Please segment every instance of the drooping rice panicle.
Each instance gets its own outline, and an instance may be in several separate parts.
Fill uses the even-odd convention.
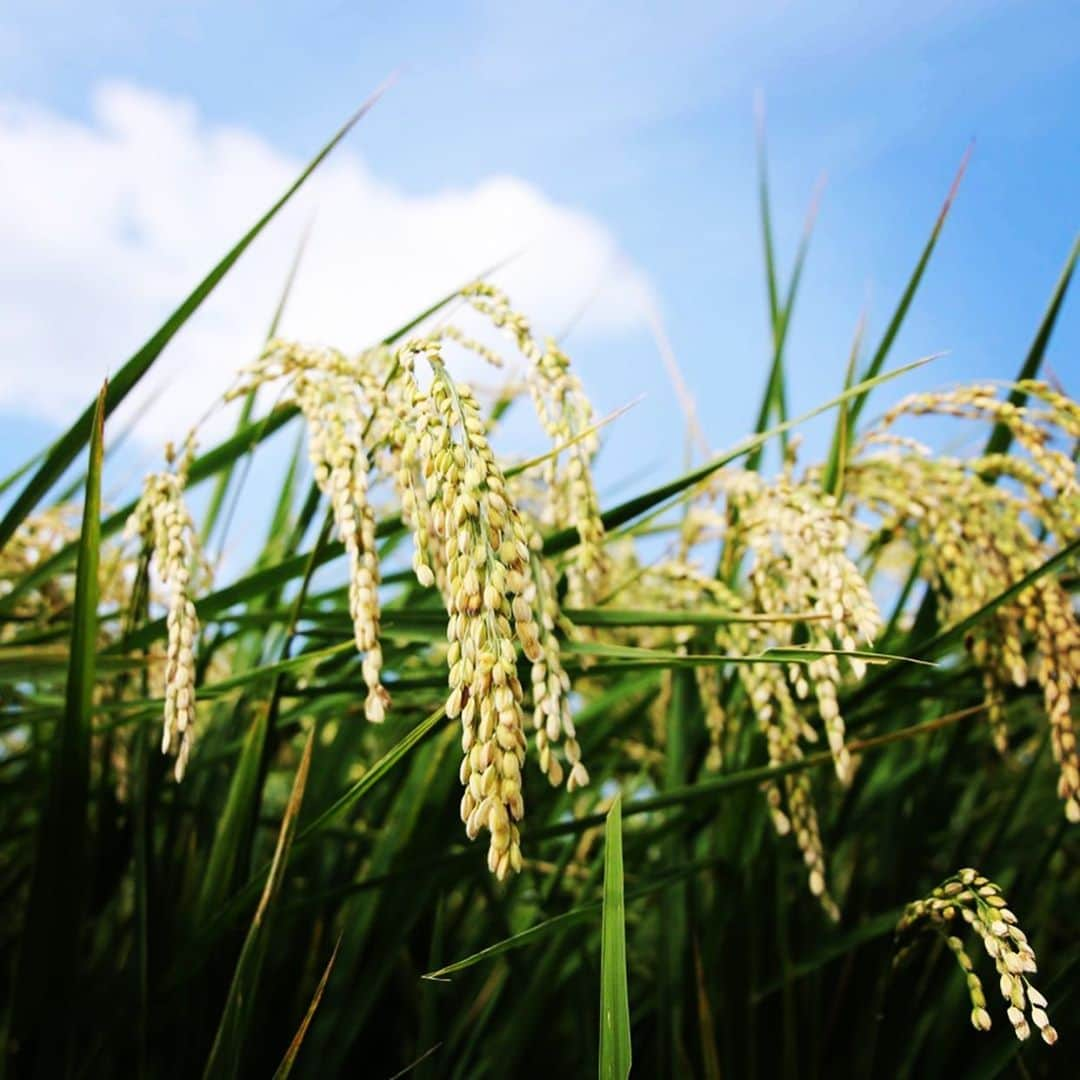
[[[890,409],[849,467],[847,487],[857,506],[879,514],[883,536],[908,539],[919,554],[928,576],[938,588],[941,621],[948,626],[962,621],[1046,561],[1052,553],[1050,539],[1069,542],[1080,525],[1080,488],[1075,461],[1052,443],[1057,438],[1076,439],[1075,408],[1044,384],[1027,382],[1024,390],[1051,406],[1048,411],[1029,409],[999,398],[993,385],[914,395]],[[1025,686],[1032,671],[1043,696],[1055,760],[1060,764],[1059,791],[1069,821],[1080,821],[1080,763],[1070,705],[1080,676],[1080,624],[1070,598],[1058,578],[1043,576],[974,627],[966,640],[969,652],[981,670],[988,718],[994,743],[1003,753],[1009,745],[1004,689]],[[1028,456],[994,454],[963,459],[909,453],[889,436],[891,426],[903,415],[937,414],[1006,424]],[[1029,643],[1034,643],[1035,661],[1029,661]],[[1001,476],[1010,484],[992,483]]]
[[[521,865],[517,823],[522,815],[521,770],[525,752],[521,707],[525,696],[516,671],[518,645],[530,661],[535,739],[541,768],[554,785],[565,781],[570,792],[588,782],[569,707],[570,682],[562,665],[556,630],[560,614],[551,571],[540,553],[539,533],[514,501],[487,439],[485,425],[471,388],[452,379],[443,355],[444,343],[452,342],[497,365],[502,361],[494,349],[448,324],[395,350],[379,347],[351,357],[335,350],[272,340],[258,361],[243,370],[228,399],[283,381],[282,400],[295,402],[305,417],[316,482],[330,501],[337,530],[348,556],[350,613],[367,691],[365,716],[382,721],[390,698],[381,683],[382,653],[379,637],[379,568],[375,542],[375,514],[368,495],[378,473],[393,480],[414,541],[413,568],[422,587],[438,586],[447,605],[450,685],[446,714],[462,719],[464,751],[462,816],[471,837],[484,827],[490,832],[489,865],[500,878]],[[596,438],[587,431],[593,414],[563,354],[552,346],[539,350],[523,316],[513,314],[503,293],[479,284],[461,294],[498,327],[506,326],[533,368],[530,386],[551,437],[570,442],[568,474],[546,488],[548,499],[563,498],[562,511],[578,513],[582,542],[568,571],[580,600],[601,580],[603,533],[589,469]],[[423,389],[414,367],[421,356],[432,374],[429,387]]]
[[[758,615],[765,621],[721,623],[711,636],[715,650],[738,656],[756,656],[772,644],[790,641],[791,623],[785,619],[789,611],[755,612],[729,587],[685,561],[666,560],[649,569],[636,580],[633,601],[665,603],[670,610],[695,610],[704,603],[735,616]],[[768,762],[775,766],[795,764],[804,758],[804,745],[816,742],[817,734],[799,709],[794,685],[784,664],[737,664],[734,669],[758,727],[765,738]],[[794,838],[807,869],[808,886],[831,920],[840,916],[827,884],[824,850],[810,775],[802,771],[793,771],[777,780],[761,785],[776,833]],[[722,764],[724,741],[738,732],[731,727],[739,711],[728,712],[721,700],[721,687],[716,666],[694,668],[711,744],[705,766],[714,769]],[[682,646],[691,641],[692,632],[688,627],[674,638]],[[770,613],[779,617],[774,624],[767,621]],[[662,715],[666,705],[661,703],[657,715]],[[707,518],[698,516],[697,525]]]
[[[363,653],[362,674],[367,690],[364,715],[371,722],[382,723],[391,698],[381,684],[382,653],[379,637],[379,566],[375,544],[375,514],[368,500],[369,460],[363,441],[367,418],[345,375],[327,374],[321,379],[300,373],[295,382],[295,395],[308,424],[309,452],[316,483],[330,501],[339,537],[345,546],[349,567],[349,606],[357,649]]]
[[[533,335],[529,319],[513,308],[504,292],[489,283],[477,282],[462,291],[474,308],[511,337],[529,366],[525,377],[538,417],[556,446],[567,446],[563,453],[552,457],[544,466],[548,494],[547,525],[570,520],[578,531],[579,543],[567,571],[569,605],[586,606],[600,594],[607,578],[607,560],[604,549],[605,533],[591,473],[592,460],[598,448],[592,407],[566,355],[550,337],[541,345]],[[566,456],[566,468],[560,467],[560,457]]]
[[[820,490],[813,482],[795,483],[788,475],[767,486],[755,473],[741,475],[730,491],[730,501],[738,511],[737,524],[729,542],[735,551],[745,548],[752,560],[747,572],[754,609],[765,613],[806,612],[818,617],[808,624],[811,646],[824,652],[804,669],[794,668],[791,673],[796,697],[803,698],[813,691],[834,760],[836,774],[842,783],[850,783],[855,768],[844,744],[844,727],[836,689],[841,680],[840,662],[829,650],[853,651],[871,643],[882,625],[880,615],[864,579],[847,553],[851,538],[851,526],[831,495]],[[865,665],[855,657],[847,661],[856,680],[865,675]],[[791,623],[782,631],[790,644]]]
[[[897,959],[910,955],[913,937],[923,930],[933,931],[943,939],[964,973],[972,1008],[970,1020],[977,1030],[988,1031],[992,1024],[981,982],[958,934],[966,923],[980,940],[997,971],[1000,991],[1006,1003],[1006,1013],[1016,1037],[1023,1042],[1030,1037],[1032,1023],[1046,1044],[1055,1044],[1058,1036],[1048,1017],[1046,999],[1032,984],[1028,976],[1037,970],[1035,955],[1013,912],[1009,909],[999,887],[974,869],[965,868],[948,878],[925,898],[908,905],[897,927],[897,942],[904,946]]]
[[[167,590],[167,651],[164,683],[165,693],[162,751],[175,756],[174,773],[177,780],[182,779],[191,750],[196,714],[194,650],[198,624],[192,589],[192,571],[200,557],[196,530],[183,499],[188,470],[194,453],[194,439],[190,435],[177,458],[170,444],[166,451],[167,462],[172,468],[147,476],[141,496],[126,525],[126,536],[139,538],[151,553],[154,567]]]
[[[516,673],[517,643],[533,665],[533,686],[541,767],[554,784],[562,780],[562,769],[550,746],[562,737],[570,769],[567,782],[571,789],[587,781],[566,700],[567,684],[553,634],[552,592],[532,547],[529,527],[509,498],[506,484],[487,439],[478,406],[470,390],[453,382],[435,342],[411,350],[423,353],[434,372],[430,393],[414,401],[418,409],[419,450],[432,533],[419,546],[440,548],[446,572],[450,681],[446,713],[462,722],[462,781],[466,788],[460,811],[471,838],[483,827],[490,831],[489,866],[499,878],[522,866],[517,822],[522,818],[521,768],[526,754],[522,713],[523,689]],[[545,602],[538,622],[534,610],[540,584]]]

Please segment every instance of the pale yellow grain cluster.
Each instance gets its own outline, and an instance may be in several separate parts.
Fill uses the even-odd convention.
[[[796,698],[805,699],[813,692],[839,780],[846,785],[853,779],[854,764],[845,746],[845,725],[839,707],[838,690],[843,678],[840,658],[829,653],[838,650],[850,652],[871,645],[881,626],[880,614],[863,577],[847,552],[852,540],[852,525],[831,495],[822,491],[813,481],[796,482],[788,472],[769,484],[750,472],[739,476],[729,488],[729,506],[737,513],[728,537],[728,550],[738,558],[745,552],[750,562],[746,570],[752,610],[770,614],[807,612],[811,647],[825,652],[805,666],[793,664],[789,676]],[[792,624],[775,624],[772,644],[790,645]],[[843,660],[857,681],[865,674],[865,663],[854,656]]]
[[[1050,445],[1057,428],[1075,440],[1078,436],[1077,405],[1044,383],[1031,380],[1017,384],[1021,390],[1049,406],[1044,410],[1015,404],[999,394],[999,389],[1012,389],[992,384],[967,385],[952,390],[913,394],[903,399],[886,413],[881,422],[881,428],[887,428],[903,415],[939,415],[1004,424],[1021,447],[1029,453],[1034,463],[1059,494],[1076,498],[1078,491],[1075,464],[1067,451]]]
[[[692,611],[707,607],[736,617],[755,616],[755,621],[723,623],[710,634],[716,653],[738,657],[756,657],[771,645],[790,642],[791,623],[783,620],[787,611],[772,611],[781,621],[768,622],[769,612],[754,611],[735,591],[684,558],[671,558],[640,572],[626,595],[626,602],[659,605]],[[787,664],[761,662],[733,665],[736,678],[765,741],[770,767],[800,762],[805,756],[804,746],[819,738],[798,704],[796,688],[804,677],[798,668],[793,680]],[[829,917],[837,920],[840,912],[828,889],[824,851],[810,773],[798,769],[761,786],[776,833],[794,838],[806,867],[808,887]],[[725,743],[737,736],[742,707],[738,701],[725,708],[719,667],[705,664],[694,669],[710,740],[706,766],[712,770],[722,766]],[[700,530],[717,521],[709,512],[695,515],[689,526],[694,541],[700,539]],[[688,627],[675,630],[674,639],[680,649],[686,649],[695,632]],[[641,644],[660,645],[653,630],[638,639]],[[665,690],[671,674],[665,673]],[[664,709],[666,698],[663,694],[660,705]]]
[[[334,349],[301,345],[275,339],[269,342],[260,359],[242,370],[226,400],[250,393],[275,380],[286,380],[285,400],[290,400],[302,411],[308,431],[308,451],[315,482],[330,502],[337,535],[345,548],[349,571],[349,609],[357,649],[364,654],[361,670],[366,689],[364,716],[373,723],[382,723],[391,700],[381,681],[382,655],[379,634],[379,566],[376,548],[375,515],[368,496],[372,467],[372,449],[384,435],[391,418],[387,387],[392,361],[389,351],[378,347],[352,358]]]
[[[194,447],[193,439],[189,437],[177,461],[171,446],[166,451],[167,462],[175,467],[147,476],[142,494],[126,525],[125,533],[130,538],[138,537],[151,554],[154,568],[167,591],[167,648],[164,684],[164,716],[161,751],[175,755],[174,774],[177,780],[182,779],[190,755],[196,716],[195,682],[196,678],[194,650],[199,627],[193,598],[192,573],[197,568],[200,556],[196,532],[183,498]]]
[[[556,752],[560,746],[567,766],[566,785],[569,793],[588,784],[589,775],[582,761],[570,704],[570,680],[562,665],[560,647],[556,632],[559,610],[552,573],[540,554],[538,535],[533,531],[529,539],[531,578],[526,595],[536,615],[534,624],[540,649],[533,660],[530,675],[533,704],[533,726],[539,766],[554,787],[562,784],[565,770]]]
[[[74,599],[75,574],[62,571],[42,575],[42,565],[76,542],[80,534],[82,506],[71,503],[61,503],[37,512],[27,517],[0,551],[0,597],[12,616],[0,629],[0,641],[8,641],[24,634],[28,626],[41,624],[70,609]],[[103,542],[100,549],[99,600],[104,608],[125,608],[130,598],[133,575],[129,573],[128,560],[122,546]],[[39,578],[27,588],[25,580],[35,574]],[[16,596],[11,595],[18,582],[22,583]],[[108,633],[102,630],[104,641]]]
[[[421,457],[428,501],[432,511],[432,540],[441,546],[446,583],[449,690],[445,713],[461,720],[463,757],[460,773],[464,789],[460,811],[470,839],[486,828],[490,835],[488,866],[500,879],[521,868],[519,822],[524,813],[521,775],[527,749],[521,709],[523,690],[517,675],[514,617],[527,585],[523,570],[529,555],[524,535],[515,521],[505,494],[505,485],[486,438],[477,403],[467,388],[453,385],[437,352],[427,353],[434,370],[431,394],[420,417]],[[524,619],[519,627],[524,647],[539,656],[539,645]]]
[[[315,480],[329,500],[348,559],[350,612],[367,692],[365,715],[374,722],[383,720],[390,698],[382,685],[376,516],[369,495],[380,479],[392,482],[414,541],[412,565],[420,585],[439,589],[447,609],[448,714],[462,723],[462,815],[469,837],[489,833],[489,866],[500,879],[522,866],[518,824],[524,812],[522,773],[526,750],[525,705],[530,704],[538,761],[549,782],[572,791],[588,782],[570,710],[570,683],[561,661],[557,631],[560,621],[553,568],[543,559],[537,526],[516,503],[490,445],[486,423],[471,387],[453,379],[444,352],[449,344],[467,350],[498,366],[503,361],[494,348],[452,325],[442,325],[394,350],[383,346],[350,356],[332,349],[273,340],[255,363],[243,369],[229,399],[278,382],[280,403],[297,405],[305,417]],[[527,382],[551,438],[567,443],[568,466],[543,488],[545,500],[563,498],[560,513],[576,507],[582,540],[566,571],[580,598],[601,581],[603,533],[588,465],[596,448],[590,408],[561,351],[536,346],[527,322],[497,289],[477,283],[461,296],[499,329],[506,329],[531,366]],[[518,652],[531,663],[530,702],[518,676]]]
[[[1080,490],[1073,461],[1054,442],[1074,443],[1080,429],[1077,406],[1041,383],[1020,384],[1041,406],[1018,406],[998,397],[994,385],[912,396],[888,412],[848,469],[844,486],[853,503],[852,513],[867,510],[879,515],[882,537],[907,542],[921,559],[923,570],[939,593],[939,621],[944,627],[959,623],[1038,568],[1054,553],[1053,544],[1074,540],[1080,525]],[[1070,701],[1080,678],[1080,627],[1072,601],[1056,575],[1045,575],[978,622],[967,637],[969,651],[981,671],[990,727],[995,744],[1003,753],[1008,749],[1007,687],[1025,687],[1032,675],[1042,692],[1054,756],[1060,767],[1059,790],[1069,821],[1080,821],[1080,763]],[[993,454],[963,459],[925,456],[894,437],[889,429],[901,416],[931,413],[1006,424],[1025,454]]]
[[[565,772],[554,749],[560,741],[570,771],[566,781],[570,790],[588,781],[566,699],[570,683],[562,667],[554,627],[553,588],[539,554],[536,534],[510,498],[506,481],[492,451],[478,404],[470,388],[453,380],[443,359],[440,338],[415,341],[403,348],[397,360],[408,402],[397,431],[401,444],[396,478],[416,539],[414,566],[422,584],[439,584],[447,607],[449,686],[446,714],[461,721],[463,758],[460,777],[465,788],[460,809],[470,839],[485,829],[490,834],[488,864],[499,879],[521,868],[519,824],[523,814],[522,769],[525,760],[524,691],[517,673],[518,648],[531,663],[535,730],[541,768],[553,784],[561,783]],[[415,361],[422,356],[432,371],[430,390],[422,390],[414,377]]]
[[[766,782],[762,786],[773,823],[779,836],[792,835],[805,863],[810,892],[817,898],[828,916],[835,920],[839,918],[839,910],[828,889],[824,851],[810,774],[802,769]],[[739,676],[758,724],[766,739],[769,764],[774,766],[796,763],[804,758],[803,744],[816,741],[817,735],[797,708],[789,682],[780,664],[740,665]],[[740,627],[727,636],[751,656],[765,645],[766,635],[760,627]]]
[[[579,543],[567,568],[568,605],[577,607],[589,605],[601,592],[607,577],[607,560],[604,548],[605,534],[590,468],[599,444],[594,430],[593,408],[565,354],[550,337],[542,344],[534,337],[528,317],[514,310],[505,294],[493,285],[478,281],[462,291],[473,308],[512,339],[527,363],[526,383],[539,419],[556,447],[565,447],[544,464],[547,499],[544,525],[557,526],[571,521],[578,532]],[[488,349],[480,353],[490,358]]]
[[[14,615],[0,630],[0,640],[11,640],[28,624],[46,620],[53,612],[69,607],[73,599],[73,579],[51,576],[32,589],[24,590],[20,596],[9,599],[14,585],[63,548],[73,543],[79,536],[78,517],[71,506],[57,506],[38,513],[26,519],[8,542],[0,550],[0,594]],[[110,576],[102,575],[107,582]]]
[[[992,1022],[981,980],[959,934],[967,924],[979,939],[995,966],[1000,992],[1006,1004],[1006,1014],[1017,1038],[1023,1041],[1030,1037],[1032,1024],[1047,1044],[1055,1043],[1058,1036],[1048,1017],[1046,999],[1031,983],[1029,976],[1037,970],[1036,957],[1014,914],[1008,907],[999,887],[974,869],[966,868],[947,879],[927,897],[908,905],[897,927],[898,942],[903,946],[897,960],[907,957],[913,947],[912,937],[920,931],[929,930],[939,935],[953,954],[964,974],[972,1007],[970,1018],[976,1030],[990,1030]]]
[[[379,637],[379,566],[376,549],[375,515],[368,499],[369,459],[363,441],[368,418],[348,376],[328,374],[321,378],[300,375],[295,382],[296,399],[307,421],[309,454],[315,482],[330,501],[338,535],[345,548],[349,569],[349,607],[357,649],[363,653],[362,674],[366,687],[365,716],[370,722],[381,723],[391,699],[381,684],[382,653]]]

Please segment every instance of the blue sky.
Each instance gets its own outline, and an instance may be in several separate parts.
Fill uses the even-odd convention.
[[[377,266],[393,264],[402,277],[355,328],[359,335],[399,308],[413,257],[449,274],[458,265],[438,248],[476,233],[478,257],[498,248],[502,228],[489,211],[505,214],[508,248],[521,215],[551,241],[522,273],[522,295],[555,323],[599,286],[608,293],[566,341],[599,408],[607,412],[643,391],[647,398],[610,431],[603,474],[607,483],[643,470],[658,481],[681,466],[682,440],[677,405],[639,306],[655,303],[714,448],[730,445],[747,432],[765,376],[768,347],[753,158],[753,97],[759,89],[767,101],[771,174],[781,266],[787,268],[812,189],[822,171],[828,178],[789,348],[793,405],[806,408],[836,392],[859,311],[869,303],[871,342],[880,335],[969,142],[975,140],[972,161],[924,286],[891,358],[895,365],[938,350],[950,354],[904,384],[905,388],[1012,374],[1018,366],[1080,221],[1080,7],[1066,2],[733,4],[719,3],[305,3],[86,4],[15,1],[0,17],[0,189],[13,191],[0,278],[4,377],[0,377],[0,468],[6,470],[61,427],[57,399],[68,409],[154,329],[155,322],[244,228],[287,176],[392,69],[401,79],[350,139],[340,182],[331,177],[314,226],[327,245],[321,277],[316,251],[296,319],[307,336],[351,333],[346,305],[363,306],[371,264],[349,262],[378,224]],[[294,215],[172,350],[181,384],[189,355],[249,358],[303,222]],[[1069,390],[1080,394],[1080,304],[1074,297],[1059,324],[1049,362]],[[337,206],[345,214],[363,197],[377,207],[331,252]],[[148,452],[170,418],[162,409],[138,434]],[[141,189],[116,178],[120,162],[147,175]],[[82,205],[109,228],[74,226]],[[419,272],[414,308],[432,299]]]

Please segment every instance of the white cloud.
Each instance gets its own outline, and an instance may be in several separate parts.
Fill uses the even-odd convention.
[[[250,223],[283,190],[303,165],[248,131],[206,125],[190,105],[128,84],[101,85],[93,98],[93,123],[79,123],[23,101],[0,101],[0,344],[0,407],[65,421],[150,333]],[[379,179],[353,151],[345,150],[328,161],[305,194],[254,244],[156,365],[150,381],[168,389],[140,421],[139,434],[155,440],[182,434],[259,345],[305,221],[315,212],[315,227],[282,332],[355,349],[376,339],[476,272],[519,250],[524,253],[500,273],[500,280],[541,328],[557,330],[589,301],[578,326],[592,334],[616,334],[640,325],[651,294],[645,278],[620,257],[612,235],[593,218],[552,202],[527,182],[508,176],[494,176],[471,188],[410,195]]]

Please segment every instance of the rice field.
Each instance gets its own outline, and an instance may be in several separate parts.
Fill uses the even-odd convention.
[[[1080,767],[1074,722],[1079,660],[1080,407],[1044,362],[1080,249],[1075,242],[1010,383],[980,382],[913,394],[904,377],[926,362],[892,348],[946,225],[950,192],[879,340],[854,341],[844,382],[808,416],[789,415],[786,345],[810,235],[782,278],[763,173],[761,205],[772,354],[762,366],[763,398],[742,439],[661,485],[610,501],[593,479],[611,417],[596,413],[572,357],[486,276],[417,305],[416,319],[360,353],[270,335],[258,357],[237,357],[227,438],[180,430],[126,506],[103,503],[116,411],[231,267],[363,113],[339,132],[57,440],[2,482],[0,533],[0,863],[3,1067],[11,1077],[762,1077],[1068,1077],[1080,1042]],[[283,429],[293,433],[294,454],[259,512],[248,564],[218,577],[246,468]],[[546,449],[527,461],[500,453],[500,433],[528,421],[545,434]],[[797,435],[812,416],[832,425],[827,453],[811,460]]]

